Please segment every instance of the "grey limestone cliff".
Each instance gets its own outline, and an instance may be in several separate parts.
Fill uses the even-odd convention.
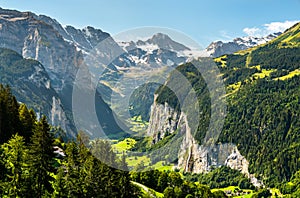
[[[198,143],[192,134],[188,122],[187,115],[183,112],[178,112],[171,108],[167,103],[163,104],[154,103],[151,108],[150,122],[147,132],[149,136],[153,137],[153,144],[158,142],[170,134],[179,133],[183,138],[178,154],[178,162],[177,167],[184,170],[185,172],[200,173],[207,173],[214,167],[226,166],[238,170],[252,180],[250,181],[257,187],[264,185],[252,175],[248,172],[249,163],[245,157],[241,155],[237,147],[232,144],[219,144],[208,146],[199,145]],[[156,102],[156,95],[154,100]]]

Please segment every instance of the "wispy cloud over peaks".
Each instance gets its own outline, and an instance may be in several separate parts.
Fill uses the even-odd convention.
[[[284,22],[274,22],[267,24],[262,25],[261,27],[253,27],[249,28],[249,27],[243,29],[243,32],[247,34],[249,36],[261,37],[266,36],[273,33],[282,32],[284,31],[298,22],[300,21],[286,21]]]

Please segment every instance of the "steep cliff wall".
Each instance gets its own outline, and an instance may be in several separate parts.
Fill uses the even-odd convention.
[[[42,95],[34,100],[29,100],[33,103],[32,107],[38,112],[47,115],[52,124],[58,125],[67,130],[70,135],[77,131],[73,122],[72,109],[72,101],[73,85],[79,68],[83,67],[84,55],[101,41],[106,38],[110,38],[110,34],[88,27],[82,30],[76,30],[78,34],[68,32],[69,28],[65,29],[55,20],[43,15],[38,16],[30,12],[21,12],[13,10],[7,10],[0,8],[0,47],[11,49],[17,52],[27,59],[33,59],[39,61],[42,65],[48,79],[46,87],[55,89],[53,94],[48,91],[44,91]],[[102,126],[105,126],[108,134],[122,131],[114,121],[115,120],[111,110],[103,101],[100,94],[96,92],[96,104],[97,112],[102,112],[98,116]],[[109,45],[112,43],[117,45],[112,39],[108,39],[106,52],[99,48],[99,53],[104,57],[108,56],[111,49]],[[27,98],[21,102],[27,103],[30,97],[28,92],[24,92],[18,95],[20,99]],[[92,44],[87,48],[81,45],[86,43]],[[51,98],[55,94],[55,99]],[[117,53],[116,50],[111,50]],[[9,84],[13,85],[15,82]],[[31,91],[35,91],[33,88]]]
[[[150,121],[148,129],[148,135],[153,137],[153,144],[154,144],[161,140],[169,134],[179,133],[183,136],[183,140],[180,146],[178,157],[178,162],[177,167],[182,169],[186,172],[199,173],[205,173],[210,171],[212,167],[219,167],[224,165],[234,169],[238,170],[249,178],[254,185],[259,187],[264,184],[258,180],[248,172],[249,163],[245,157],[241,155],[237,147],[231,144],[219,144],[209,147],[204,147],[203,145],[199,145],[192,134],[189,126],[187,117],[184,112],[177,112],[166,103],[164,104],[157,104],[155,95],[154,101],[155,101],[151,108]]]
[[[30,75],[29,80],[35,85],[28,87],[37,92],[33,87],[35,86],[43,91],[43,95],[36,97],[31,100],[33,104],[27,101],[32,97],[26,91],[17,98],[23,102],[31,104],[37,112],[47,115],[51,124],[60,126],[65,130],[70,123],[66,117],[66,107],[71,106],[68,104],[62,104],[63,101],[71,101],[70,98],[66,99],[63,98],[62,90],[68,89],[68,93],[71,93],[70,85],[71,85],[79,65],[82,60],[82,54],[76,50],[76,47],[67,42],[52,26],[42,21],[35,19],[38,17],[34,14],[29,12],[22,12],[0,9],[0,47],[11,49],[17,52],[27,59],[33,59],[43,63]],[[41,79],[39,79],[41,71],[43,73],[43,77],[47,78],[45,85],[41,85]],[[54,88],[56,93],[52,93]]]
[[[225,165],[233,169],[239,170],[241,172],[246,175],[249,175],[248,170],[249,163],[240,153],[235,145],[229,144],[219,144],[208,147],[204,147],[203,145],[199,145],[191,133],[191,132],[187,124],[186,130],[184,134],[181,134],[184,136],[183,140],[178,157],[178,166],[186,171],[186,172],[201,173],[209,172],[211,169],[211,167],[217,167]],[[186,116],[184,116],[185,123],[188,123]]]
[[[170,107],[169,107],[168,103],[162,104],[157,104],[156,101],[157,95],[154,95],[154,103],[151,107],[151,109],[149,125],[147,133],[148,135],[153,137],[153,143],[157,143],[159,141],[170,134],[172,134],[177,130],[180,125],[179,123],[180,119],[180,114]]]

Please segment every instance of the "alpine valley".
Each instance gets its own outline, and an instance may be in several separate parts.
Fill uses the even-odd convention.
[[[211,43],[205,50],[195,49],[175,41],[168,35],[158,32],[147,39],[135,41],[115,41],[110,34],[90,26],[80,29],[70,26],[63,27],[59,22],[49,16],[0,8],[0,197],[272,197],[300,197],[300,22],[285,31],[272,34],[262,38],[250,37],[237,38],[229,42],[218,41]],[[100,77],[97,72],[93,73],[97,80],[95,93],[87,86],[81,93],[92,93],[95,102],[93,106],[102,130],[109,139],[101,139],[95,135],[98,129],[88,121],[79,120],[82,126],[76,125],[74,114],[74,90],[77,86],[78,72],[87,67],[89,59],[95,60],[100,57],[102,64],[92,66],[93,72],[104,66]],[[172,69],[168,76],[164,76],[163,83],[146,83],[136,87],[151,73],[157,73],[157,78],[168,69]],[[124,110],[126,104],[113,102],[114,97],[122,98],[126,95],[129,87],[135,88],[129,99],[129,108]],[[90,111],[82,106],[81,112],[88,118]],[[211,80],[224,87],[210,87]],[[185,81],[192,86],[191,90],[184,88]],[[207,134],[212,124],[214,130],[212,135]],[[210,121],[214,118],[224,118],[221,121],[217,119],[213,125]],[[206,75],[216,75],[215,79],[207,79]],[[125,120],[127,110],[131,117]],[[188,101],[184,104],[180,101],[184,98]],[[191,100],[194,95],[197,101]]]

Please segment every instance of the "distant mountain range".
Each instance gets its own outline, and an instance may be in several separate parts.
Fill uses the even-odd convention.
[[[29,102],[36,111],[47,115],[52,121],[52,125],[57,125],[64,126],[64,129],[74,134],[75,129],[73,121],[72,108],[72,91],[77,72],[84,62],[86,57],[96,56],[101,58],[101,62],[108,65],[99,78],[96,97],[96,107],[99,119],[103,129],[112,134],[119,133],[121,130],[116,123],[115,116],[109,106],[112,94],[121,98],[128,87],[135,87],[141,83],[148,74],[147,72],[157,73],[167,67],[174,68],[178,65],[185,63],[199,56],[203,56],[205,51],[195,50],[173,40],[166,34],[158,33],[144,41],[140,40],[136,42],[117,42],[107,33],[89,26],[82,29],[78,29],[71,26],[63,27],[59,22],[54,19],[44,15],[39,15],[29,12],[21,12],[14,10],[0,9],[0,47],[10,49],[16,52],[26,59],[33,59],[40,62],[39,67],[47,74],[48,86],[55,91],[56,110],[59,105],[59,110],[54,111],[49,102],[52,99],[38,98],[28,101],[24,100],[25,103]],[[263,43],[279,34],[275,34],[265,38],[248,38],[236,39],[232,42],[227,43],[219,42],[213,43],[205,50],[212,57],[222,54],[227,54],[259,44]],[[23,98],[29,99],[29,92],[25,89],[16,91],[19,89],[16,81],[6,81],[1,78],[0,82],[5,83],[9,83],[16,92],[25,94]],[[125,104],[119,104],[114,108],[121,107]],[[49,103],[48,107],[43,106],[44,103]],[[124,83],[117,83],[122,79]],[[153,93],[148,97],[152,98]],[[95,72],[95,76],[100,75]],[[32,68],[30,71],[35,72]]]
[[[212,57],[218,57],[225,54],[231,54],[238,51],[243,50],[263,44],[267,43],[267,42],[272,40],[282,34],[279,31],[278,33],[274,33],[264,37],[255,37],[251,36],[239,38],[236,38],[232,41],[226,42],[220,41],[212,42],[206,49],[207,53]]]

